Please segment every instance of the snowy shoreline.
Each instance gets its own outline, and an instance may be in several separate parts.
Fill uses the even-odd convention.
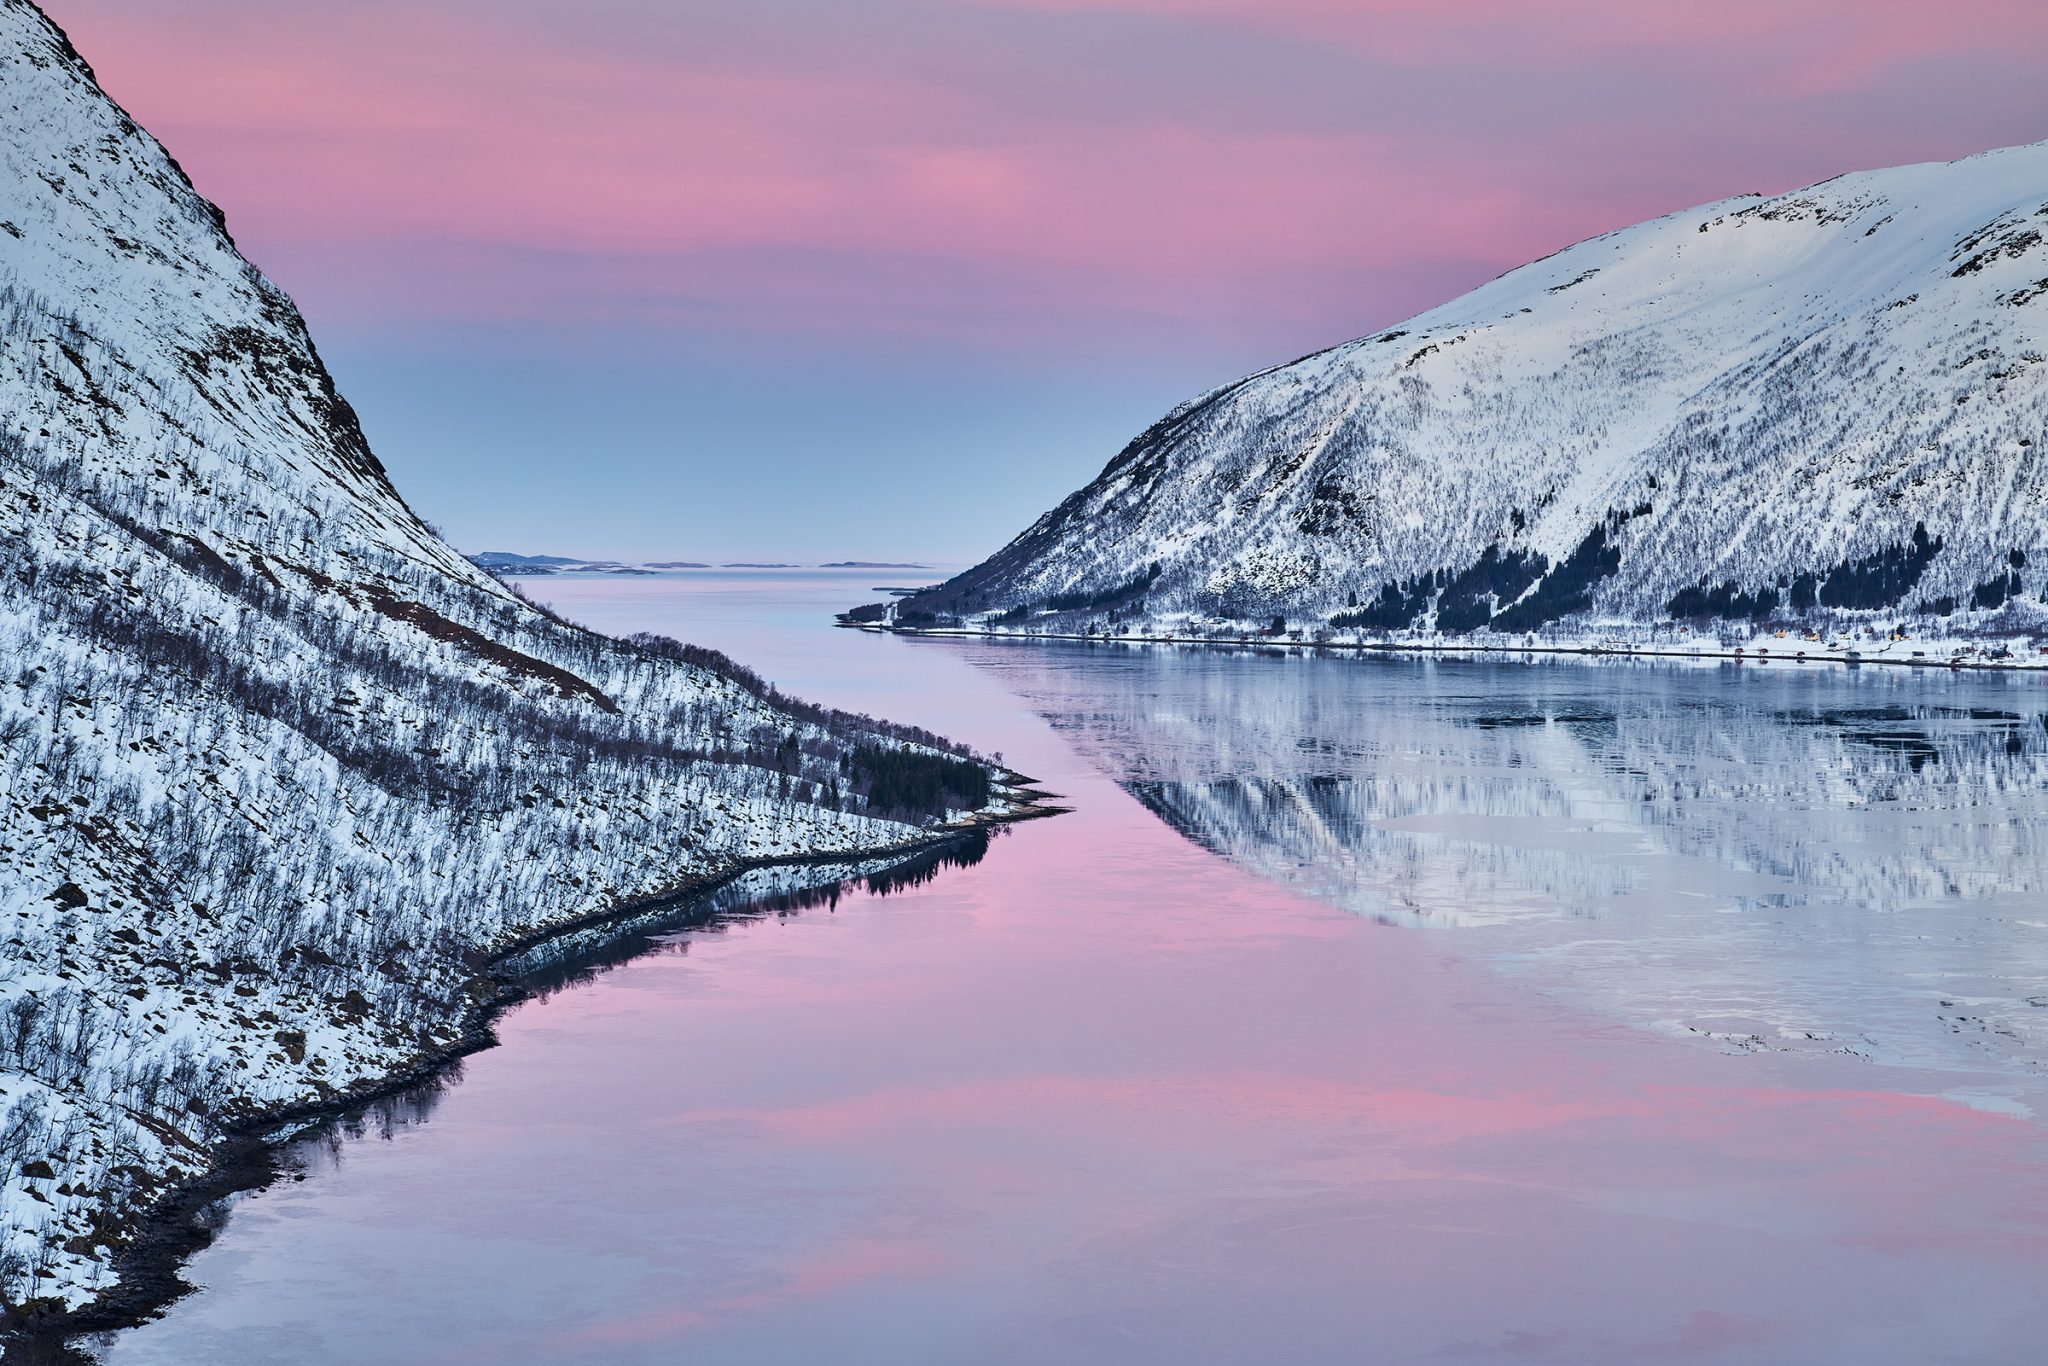
[[[840,621],[841,627],[908,636],[1033,641],[1062,641],[1154,645],[1184,645],[1442,655],[1620,657],[1664,660],[1761,664],[1866,666],[2035,673],[2048,672],[2048,652],[1995,659],[1975,652],[1980,643],[1946,639],[1912,642],[1935,648],[1903,654],[1878,650],[1775,650],[1770,647],[1713,647],[1632,644],[1595,640],[1565,641],[1547,644],[1489,644],[1452,641],[1322,640],[1263,635],[1149,634],[1011,631]]]
[[[687,877],[647,895],[570,916],[523,933],[495,949],[475,972],[476,996],[452,1041],[421,1052],[393,1069],[319,1100],[283,1106],[241,1119],[213,1148],[206,1166],[129,1219],[124,1244],[111,1263],[113,1279],[83,1305],[55,1312],[45,1305],[0,1324],[0,1349],[37,1351],[58,1362],[90,1361],[68,1345],[72,1339],[139,1326],[194,1289],[180,1274],[189,1258],[210,1244],[217,1232],[203,1216],[224,1200],[262,1190],[286,1174],[276,1161],[286,1144],[307,1129],[433,1082],[467,1056],[497,1046],[496,1021],[532,995],[534,983],[557,961],[546,949],[581,938],[578,951],[631,938],[656,922],[678,928],[707,921],[784,893],[769,888],[729,905],[718,904],[715,895],[752,874],[780,869],[838,871],[805,884],[805,891],[889,873],[925,855],[941,853],[987,831],[1065,812],[1027,776],[1005,770],[990,806],[912,838],[874,848],[767,856],[742,860],[720,871]]]

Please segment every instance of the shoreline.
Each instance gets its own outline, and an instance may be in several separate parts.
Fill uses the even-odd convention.
[[[1590,644],[1517,645],[1467,644],[1439,641],[1309,641],[1257,636],[1247,638],[1191,635],[1095,635],[1055,632],[1004,632],[955,627],[917,627],[843,620],[834,623],[842,628],[905,636],[1034,642],[1043,641],[1276,649],[1442,655],[1543,655],[1659,659],[1682,662],[1716,660],[1755,664],[1866,666],[1961,671],[1965,670],[2016,673],[2048,673],[2048,656],[2039,656],[2039,662],[1984,660],[1929,656],[1905,658],[1884,654],[1862,654],[1750,651],[1740,647],[1709,650]]]
[[[211,1245],[223,1225],[210,1226],[201,1216],[222,1200],[263,1190],[286,1175],[277,1160],[288,1143],[305,1129],[434,1082],[467,1057],[499,1045],[495,1024],[506,1012],[529,999],[544,968],[499,975],[507,964],[548,944],[580,934],[616,930],[621,939],[638,931],[628,923],[685,907],[750,872],[762,869],[888,859],[892,866],[957,844],[982,832],[1068,812],[1026,775],[1005,769],[995,784],[1003,806],[872,849],[753,858],[678,881],[648,895],[575,915],[493,947],[479,964],[471,983],[477,993],[453,1042],[419,1055],[402,1067],[324,1099],[260,1112],[241,1121],[211,1154],[208,1167],[137,1214],[128,1227],[128,1241],[110,1261],[115,1280],[98,1298],[74,1310],[18,1316],[12,1310],[0,1328],[0,1352],[8,1362],[69,1366],[94,1360],[70,1343],[77,1338],[139,1327],[194,1290],[180,1274],[191,1257]],[[720,912],[707,907],[702,915],[679,919],[678,927],[709,920]]]

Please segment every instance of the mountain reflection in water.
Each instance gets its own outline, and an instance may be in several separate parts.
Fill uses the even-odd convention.
[[[2048,1059],[2048,702],[2035,679],[1872,670],[1668,666],[1636,662],[1503,664],[1130,647],[1026,646],[982,655],[1081,751],[1178,832],[1236,864],[1368,916],[1403,925],[1460,927],[1504,965],[1632,1023],[1709,1035],[1740,1048],[1837,1051],[1877,1061],[1971,1071],[2008,1100],[2033,1090]]]

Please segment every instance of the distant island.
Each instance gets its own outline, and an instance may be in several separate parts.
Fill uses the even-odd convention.
[[[499,577],[528,577],[570,573],[648,574],[657,571],[709,569],[713,568],[775,570],[815,568],[839,570],[930,569],[929,565],[905,562],[841,561],[814,566],[789,562],[732,562],[720,563],[675,560],[629,563],[606,559],[588,559],[550,555],[531,555],[500,551],[485,551],[465,556],[471,563]]]
[[[566,557],[542,555],[522,555],[509,552],[487,551],[465,556],[471,563],[500,578],[545,576],[571,572],[604,573],[623,575],[651,575],[655,568],[680,567],[706,567],[673,565],[644,567],[608,560],[585,560]]]

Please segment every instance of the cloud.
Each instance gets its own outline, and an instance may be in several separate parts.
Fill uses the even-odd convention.
[[[2048,14],[2027,0],[1972,0],[1959,10],[1900,0],[1820,0],[1791,6],[1780,0],[1558,0],[1540,5],[1510,0],[955,0],[971,8],[1020,9],[1059,14],[1122,13],[1168,22],[1199,22],[1298,35],[1411,67],[1543,68],[1565,73],[1660,52],[1763,77],[1765,86],[1782,94],[1838,90],[1879,78],[1898,65],[1945,53],[1982,54],[2048,39]]]
[[[577,9],[469,0],[324,6],[221,0],[171,11],[139,0],[57,4],[115,92],[184,156],[258,261],[285,263],[319,315],[519,319],[555,314],[1044,343],[1081,325],[1163,339],[1192,329],[1327,342],[1364,331],[1581,236],[1741,190],[1783,188],[1857,166],[1965,152],[2043,132],[2048,105],[2023,54],[2048,41],[2048,10],[2013,0],[1972,0],[1936,11],[1912,4],[1582,1],[1537,7],[1511,0],[877,0],[859,13],[793,0],[669,7],[612,0]]]

